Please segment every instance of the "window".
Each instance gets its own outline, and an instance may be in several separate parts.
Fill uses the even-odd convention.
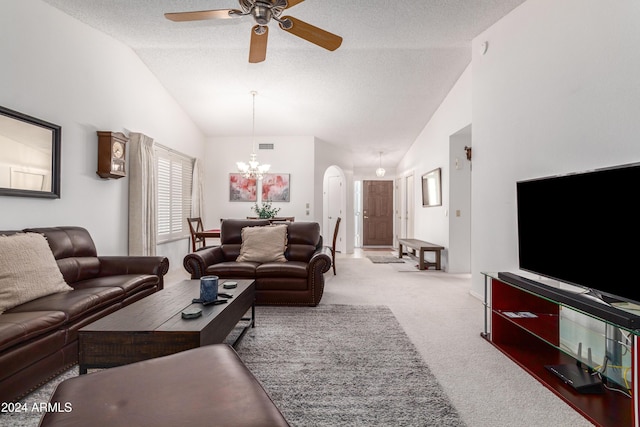
[[[157,242],[161,243],[190,236],[185,218],[190,217],[193,162],[191,158],[161,146],[156,146],[158,192],[157,197]]]

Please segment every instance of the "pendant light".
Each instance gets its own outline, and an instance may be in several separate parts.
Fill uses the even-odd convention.
[[[254,178],[258,180],[262,179],[264,174],[268,172],[270,168],[269,164],[260,165],[257,159],[255,148],[255,97],[258,93],[255,91],[250,91],[253,98],[252,121],[252,152],[248,164],[244,162],[237,162],[237,167],[240,173],[246,178]]]
[[[384,177],[386,171],[385,170],[381,165],[381,160],[382,152],[383,151],[379,152],[380,157],[379,162],[379,167],[376,171],[376,175],[379,177]]]

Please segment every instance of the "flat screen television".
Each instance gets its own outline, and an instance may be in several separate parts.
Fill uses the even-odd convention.
[[[640,302],[640,163],[517,182],[517,218],[519,265],[522,270],[589,289],[595,295],[607,302],[620,301]]]

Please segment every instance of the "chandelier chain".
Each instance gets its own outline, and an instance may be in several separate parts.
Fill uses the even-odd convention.
[[[265,164],[261,165],[257,160],[257,157],[255,143],[255,97],[257,93],[256,91],[250,91],[253,98],[252,107],[252,152],[248,164],[244,162],[237,162],[237,166],[240,173],[246,178],[254,178],[258,180],[262,179],[265,173],[269,171],[271,165]]]

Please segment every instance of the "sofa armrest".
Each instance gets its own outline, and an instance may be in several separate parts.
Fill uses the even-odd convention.
[[[326,272],[330,269],[332,261],[331,255],[331,251],[329,247],[324,246],[317,249],[312,256],[309,262],[309,270],[316,270],[315,273],[321,274]]]
[[[332,260],[331,256],[331,252],[329,248],[324,246],[317,249],[312,256],[308,265],[308,284],[309,288],[313,294],[313,306],[316,306],[321,300],[324,290],[324,273],[330,270]]]
[[[186,271],[191,274],[191,279],[200,279],[205,273],[206,269],[208,266],[226,261],[224,254],[220,246],[216,246],[214,247],[208,247],[186,255],[183,261],[183,265]]]
[[[159,283],[158,290],[163,289],[164,285],[163,277],[169,271],[169,261],[167,257],[161,256],[99,256],[98,259],[100,263],[100,276],[108,276],[124,274],[142,274],[157,275],[159,278]]]

